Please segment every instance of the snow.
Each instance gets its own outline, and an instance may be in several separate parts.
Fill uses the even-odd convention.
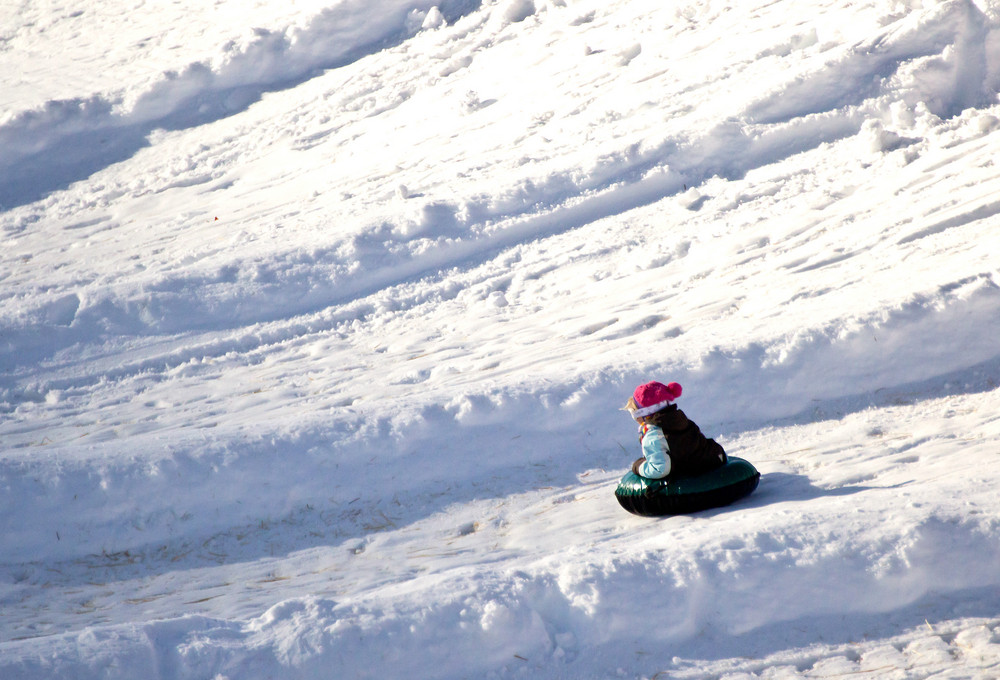
[[[52,2],[0,6],[0,678],[314,679],[325,678],[1000,678],[1000,410],[1000,198],[1000,5],[994,0],[655,2],[648,0],[301,0],[293,2]],[[730,507],[671,518],[636,518],[617,506],[613,488],[638,453],[633,422],[620,409],[635,386],[651,378],[683,384],[680,406],[703,430],[762,471],[759,489]]]

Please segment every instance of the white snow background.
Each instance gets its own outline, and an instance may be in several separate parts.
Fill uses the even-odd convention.
[[[1000,2],[996,0],[444,0],[199,0],[5,0],[0,10],[0,674],[2,679],[645,678],[1000,678]],[[682,382],[681,408],[732,454],[751,460],[763,474],[758,491],[726,508],[673,518],[640,519],[619,508],[612,491],[638,451],[634,423],[620,409],[637,384],[652,379]]]

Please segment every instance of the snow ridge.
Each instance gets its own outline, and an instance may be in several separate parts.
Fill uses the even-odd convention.
[[[102,93],[81,98],[47,101],[38,108],[8,113],[0,123],[0,206],[10,208],[37,200],[49,192],[86,177],[111,164],[125,160],[147,144],[149,133],[159,129],[176,130],[200,126],[244,110],[266,93],[290,88],[325,70],[342,67],[402,41],[424,28],[433,28],[448,20],[453,21],[478,6],[478,0],[431,1],[381,0],[375,5],[357,0],[342,0],[310,17],[304,24],[275,29],[256,28],[240,39],[226,42],[211,60],[194,62],[165,72],[138,91]]]

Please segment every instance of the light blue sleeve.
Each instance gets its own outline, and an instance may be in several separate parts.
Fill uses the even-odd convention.
[[[646,461],[639,468],[639,472],[642,477],[654,479],[664,478],[669,474],[671,467],[668,444],[661,428],[651,425],[642,439],[642,451]]]

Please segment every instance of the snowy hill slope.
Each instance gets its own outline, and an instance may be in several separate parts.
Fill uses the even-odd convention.
[[[0,482],[3,486],[0,673],[4,678],[529,677],[999,677],[1000,663],[1000,510],[996,507],[1000,338],[1000,169],[1000,6],[992,2],[682,3],[509,0],[505,2],[302,2],[286,7],[217,1],[152,8],[130,3],[4,7],[0,136]],[[654,521],[624,514],[611,491],[637,452],[631,420],[618,410],[637,383],[653,378],[683,383],[682,408],[731,452],[751,460],[764,473],[757,493],[727,509]]]

